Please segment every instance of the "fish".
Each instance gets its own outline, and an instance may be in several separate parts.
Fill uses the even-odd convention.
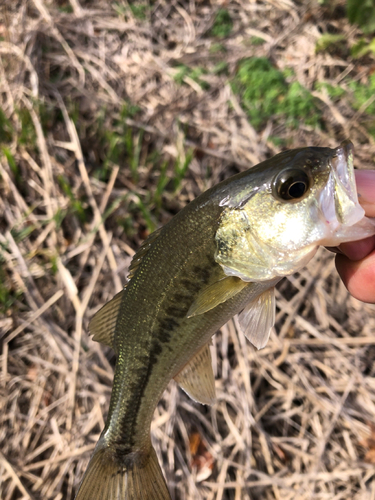
[[[187,205],[164,226],[149,236],[132,259],[126,286],[96,313],[88,326],[93,339],[113,348],[117,357],[113,386],[107,420],[76,495],[76,500],[170,500],[170,494],[151,441],[150,427],[155,408],[170,380],[174,379],[192,399],[203,404],[213,404],[216,397],[209,345],[212,335],[235,314],[239,314],[239,323],[247,339],[259,350],[266,345],[275,319],[275,285],[284,277],[296,272],[312,258],[320,245],[334,247],[344,242],[357,240],[375,234],[375,221],[367,218],[358,201],[353,164],[353,144],[346,141],[336,148],[308,147],[285,151],[212,187]]]

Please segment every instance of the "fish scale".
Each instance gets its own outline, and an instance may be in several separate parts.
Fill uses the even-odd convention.
[[[360,239],[375,233],[375,224],[364,216],[364,210],[359,206],[354,182],[352,145],[347,141],[337,148],[302,148],[282,153],[211,188],[185,207],[166,225],[148,238],[134,257],[129,270],[129,281],[123,290],[101,309],[89,324],[93,338],[113,347],[118,357],[107,421],[76,496],[76,500],[170,500],[168,489],[151,443],[150,428],[154,409],[172,377],[195,400],[204,404],[212,403],[216,397],[209,346],[211,336],[234,315],[239,313],[239,322],[246,337],[259,349],[266,345],[275,317],[274,287],[281,278],[298,270],[311,259],[319,245],[335,246],[342,242]]]
[[[184,221],[173,219],[173,223],[160,233],[157,243],[148,252],[126,288],[120,309],[116,327],[115,339],[118,351],[123,353],[117,364],[112,400],[108,421],[108,441],[117,440],[115,429],[121,429],[120,441],[125,433],[141,448],[149,447],[149,435],[145,436],[142,415],[151,413],[149,408],[155,405],[164,389],[174,374],[180,370],[199,347],[192,338],[190,342],[181,342],[185,337],[176,335],[172,340],[173,332],[182,327],[183,318],[168,315],[167,310],[171,307],[179,307],[185,310],[184,318],[199,289],[207,283],[211,276],[219,275],[224,278],[222,268],[213,261],[215,231],[213,229],[221,210],[210,210],[211,216],[205,216],[206,224],[195,242],[195,248],[199,250],[201,265],[197,265],[192,249],[192,245],[185,245],[183,239],[190,240],[191,228],[198,224],[204,208],[196,211]],[[173,248],[179,243],[179,251],[172,254],[167,263],[163,261],[165,242]],[[137,314],[137,303],[140,297],[148,297],[143,316]],[[186,359],[182,357],[177,366],[176,355],[182,348],[186,351]],[[124,393],[123,379],[131,380],[132,388]],[[117,408],[120,400],[121,406],[116,415],[116,420],[112,416],[112,408]],[[210,256],[205,263],[203,254],[205,248]],[[155,385],[159,386],[159,379],[165,380],[164,386],[155,389]],[[137,431],[137,419],[141,422],[140,431]],[[187,288],[182,285],[181,281],[190,283]],[[126,327],[128,335],[120,335]],[[196,323],[197,320],[192,321],[185,320],[185,323]],[[188,230],[184,232],[184,222]],[[163,362],[157,362],[162,356]],[[162,271],[167,266],[167,273]],[[137,355],[132,355],[134,349]],[[192,265],[187,264],[192,260]],[[143,401],[147,402],[142,406]]]

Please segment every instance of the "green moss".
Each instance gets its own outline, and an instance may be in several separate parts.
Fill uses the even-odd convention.
[[[168,175],[168,161],[163,161],[158,169],[157,167],[158,172],[155,190],[153,196],[153,200],[158,210],[160,210],[162,205],[162,197],[165,190],[170,181],[170,177]]]
[[[208,72],[204,69],[199,67],[191,68],[185,65],[177,65],[178,71],[174,76],[174,81],[180,85],[185,83],[184,81],[185,77],[188,77],[195,81],[203,90],[208,90],[210,87],[209,83],[202,78],[200,78]]]
[[[275,136],[269,136],[269,141],[271,141],[275,146],[280,147],[280,148],[285,146],[286,144],[286,143],[285,139]]]
[[[29,237],[28,236],[36,229],[37,229],[37,226],[33,224],[29,224],[29,225],[17,227],[13,227],[11,230],[11,233],[15,241],[18,243]]]
[[[212,71],[215,74],[228,74],[228,63],[224,61],[221,61],[215,65]]]
[[[346,94],[346,92],[343,88],[338,85],[335,85],[335,86],[325,82],[317,82],[315,86],[316,90],[320,91],[325,90],[331,99],[336,100],[340,99],[342,97]]]
[[[145,20],[147,17],[148,4],[142,4],[138,2],[134,2],[133,4],[129,4],[132,13],[134,17],[141,20]]]
[[[0,144],[7,144],[12,141],[13,128],[10,121],[9,121],[4,112],[0,108]]]
[[[147,14],[149,10],[149,6],[148,2],[141,2],[138,0],[132,2],[128,2],[128,4],[121,2],[113,2],[112,7],[118,15],[126,19],[130,17],[130,13],[135,18],[141,20],[147,20]]]
[[[216,14],[215,19],[213,25],[211,29],[211,35],[215,36],[219,38],[224,38],[228,36],[232,30],[233,26],[233,22],[231,17],[229,13],[226,9],[219,9]]]
[[[132,174],[132,179],[136,182],[138,178],[139,156],[140,151],[139,146],[142,142],[142,138],[139,140],[131,127],[128,126],[127,119],[135,116],[139,110],[138,106],[124,104],[119,112],[115,116],[113,110],[107,110],[104,106],[97,114],[96,120],[95,118],[86,129],[81,131],[80,136],[85,138],[84,142],[90,149],[90,154],[94,155],[96,160],[92,175],[102,181],[107,181],[114,165],[128,166]],[[109,115],[113,118],[111,120],[107,119]],[[137,134],[139,135],[143,134],[143,130]]]
[[[70,5],[63,5],[58,8],[60,12],[67,13],[69,14],[74,12],[72,6]]]
[[[8,313],[12,307],[15,301],[19,299],[22,295],[22,291],[15,289],[13,280],[11,280],[7,273],[5,265],[6,260],[3,252],[8,250],[8,243],[0,243],[0,316]],[[15,313],[14,308],[13,309],[12,313]]]
[[[352,57],[356,58],[360,58],[366,56],[367,54],[371,54],[374,55],[375,53],[375,38],[373,38],[369,43],[365,38],[361,38],[351,48],[351,53]]]
[[[253,36],[250,38],[250,44],[254,46],[256,46],[263,45],[265,42],[264,38]]]
[[[364,105],[366,105],[368,101],[369,104],[364,111],[365,114],[371,115],[375,113],[375,102],[370,102],[375,92],[375,74],[373,74],[368,78],[368,83],[364,84],[357,81],[349,81],[348,86],[352,92],[353,99],[352,104],[354,109],[358,110]]]
[[[295,128],[298,126],[301,119],[305,124],[315,127],[319,125],[321,118],[321,112],[317,107],[314,99],[310,92],[309,92],[301,85],[297,82],[293,82],[288,86],[288,91],[283,102],[280,104],[280,114],[284,113],[286,117],[290,120],[290,124]]]
[[[1,149],[6,158],[8,162],[8,164],[14,176],[16,183],[18,183],[21,179],[19,168],[15,160],[14,156],[13,156],[8,148],[5,147]]]
[[[56,225],[56,230],[59,230],[63,221],[66,216],[68,212],[68,211],[64,209],[58,208],[56,212],[53,217],[54,220]]]
[[[209,50],[210,53],[213,54],[220,52],[226,52],[226,47],[221,43],[211,43]]]
[[[33,122],[31,116],[29,112],[26,108],[21,108],[17,113],[19,117],[21,124],[21,128],[20,133],[18,137],[18,143],[24,145],[29,148],[37,148],[37,138]]]
[[[22,296],[22,291],[15,291],[8,288],[6,282],[6,276],[5,272],[1,268],[1,259],[0,261],[0,312],[2,315],[7,313],[11,308],[16,300]]]
[[[317,40],[315,48],[316,53],[327,51],[330,52],[334,52],[342,50],[346,43],[346,38],[344,34],[339,34],[325,33]]]
[[[174,189],[175,193],[179,190],[181,183],[185,176],[194,155],[192,150],[188,150],[183,161],[179,158],[178,157],[176,161],[174,167],[173,180],[174,178]]]
[[[52,255],[50,258],[51,267],[51,271],[54,276],[57,275],[58,271],[58,256],[56,255]]]
[[[351,23],[355,23],[359,25],[362,29],[364,33],[371,33],[375,31],[375,7],[374,0],[347,0],[347,12],[348,18]]]
[[[58,175],[57,180],[60,186],[65,195],[69,198],[70,202],[69,212],[77,216],[81,224],[87,223],[87,216],[86,211],[84,207],[86,201],[78,199],[76,195],[74,194],[68,181],[63,175]],[[67,211],[63,211],[55,213],[55,218],[57,225],[60,225],[67,214]]]
[[[321,118],[321,114],[315,103],[313,96],[302,86],[297,82],[288,83],[283,73],[275,68],[267,58],[250,58],[244,60],[240,63],[235,77],[232,83],[233,91],[240,96],[242,106],[247,113],[250,121],[255,128],[259,129],[271,118],[284,121],[287,126],[297,127],[301,121],[308,125],[315,126],[319,125]]]

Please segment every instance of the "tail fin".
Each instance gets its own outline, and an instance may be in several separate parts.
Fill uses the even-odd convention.
[[[171,500],[169,492],[156,455],[155,451],[151,446],[151,452],[146,463],[141,466],[137,464],[136,455],[134,462],[129,466],[122,465],[108,449],[97,449],[90,461],[76,496],[75,500]]]

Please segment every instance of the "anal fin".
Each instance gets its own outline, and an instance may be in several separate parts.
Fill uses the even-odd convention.
[[[214,375],[212,368],[212,362],[209,344],[206,344],[174,378],[175,380],[180,386],[193,400],[202,404],[209,405],[214,404],[216,400]]]
[[[124,289],[118,293],[97,312],[89,323],[89,331],[93,336],[93,340],[100,342],[108,346],[113,348],[114,342],[114,336],[117,319],[124,291]]]
[[[275,289],[272,287],[264,292],[249,303],[239,315],[238,319],[242,331],[246,337],[253,345],[259,349],[264,348],[268,341],[271,329],[275,322]]]

